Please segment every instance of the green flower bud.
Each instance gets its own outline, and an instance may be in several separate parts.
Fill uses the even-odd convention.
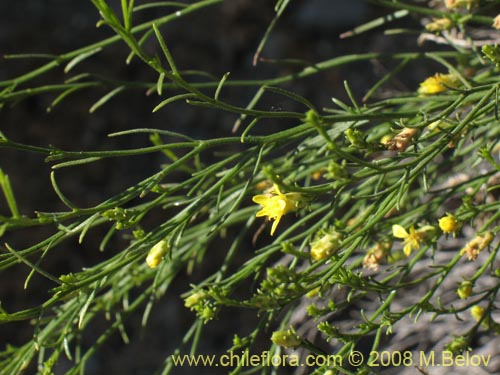
[[[351,147],[359,148],[362,149],[366,148],[367,144],[366,143],[365,138],[362,132],[356,129],[350,129],[352,128],[345,130],[344,134],[347,140],[351,145]]]
[[[460,353],[467,349],[468,343],[467,339],[462,336],[458,336],[460,337],[455,337],[453,341],[450,343],[446,345],[445,349],[453,353]]]
[[[294,348],[300,346],[301,342],[300,337],[296,333],[292,327],[288,330],[280,331],[276,331],[272,333],[271,340],[274,344],[287,348]]]

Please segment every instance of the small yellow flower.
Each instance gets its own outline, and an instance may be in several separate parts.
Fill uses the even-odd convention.
[[[456,88],[459,86],[459,82],[456,76],[452,74],[446,74],[436,73],[435,75],[427,78],[427,79],[420,83],[420,86],[417,92],[422,95],[431,95],[446,91],[449,88]]]
[[[161,240],[151,248],[147,256],[146,261],[147,265],[151,268],[156,268],[159,264],[165,255],[169,250],[169,246],[167,241],[163,240]]]
[[[471,308],[470,312],[472,316],[475,320],[479,322],[482,318],[484,314],[484,310],[481,306],[477,305],[476,305]]]
[[[457,293],[460,299],[466,299],[472,294],[473,286],[472,282],[467,280],[463,280],[465,281],[462,281],[457,290]]]
[[[455,216],[451,214],[447,214],[447,215],[439,219],[438,222],[440,229],[445,233],[451,233],[456,234],[459,229],[460,229],[461,225],[461,223],[457,220]]]
[[[395,224],[392,227],[393,236],[400,239],[403,239],[405,244],[403,250],[406,256],[410,256],[412,249],[416,250],[420,247],[420,243],[423,239],[423,234],[415,230],[413,226],[410,229],[409,233],[400,225]]]
[[[305,202],[303,196],[299,193],[289,193],[283,194],[279,189],[278,185],[274,184],[272,194],[257,195],[252,198],[254,202],[262,206],[262,209],[256,213],[257,217],[267,216],[269,220],[274,220],[271,230],[271,235],[273,235],[280,221],[282,216],[303,206]]]

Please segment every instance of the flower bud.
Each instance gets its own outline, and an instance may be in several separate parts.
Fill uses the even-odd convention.
[[[472,307],[470,311],[471,315],[475,320],[479,322],[482,318],[484,314],[484,310],[481,306],[477,305],[476,305]]]
[[[457,220],[455,216],[451,214],[447,214],[447,216],[445,216],[439,219],[438,223],[441,230],[445,233],[451,233],[456,234],[459,229],[460,229],[461,225],[461,223]]]
[[[344,133],[345,136],[347,141],[349,142],[351,147],[362,149],[366,148],[367,144],[366,143],[364,134],[360,131],[356,129],[348,128]]]
[[[184,306],[187,308],[192,308],[200,303],[206,296],[206,292],[202,291],[199,291],[194,293],[185,299],[185,301]]]
[[[296,333],[292,327],[288,330],[280,331],[274,331],[271,337],[271,341],[275,344],[287,348],[294,348],[300,346],[301,342],[300,337]]]
[[[336,232],[328,233],[316,240],[311,243],[311,248],[310,252],[311,258],[315,261],[319,261],[328,258],[332,255],[339,250],[340,246],[341,235]]]
[[[462,281],[457,290],[457,293],[461,300],[462,299],[467,299],[472,293],[473,286],[472,282],[468,281],[469,280],[466,280]]]
[[[446,345],[446,351],[449,351],[456,354],[456,353],[460,353],[467,349],[468,345],[468,341],[465,337],[461,336],[459,336],[454,338],[454,340],[450,343]]]
[[[161,240],[156,244],[152,247],[147,256],[146,261],[147,265],[151,268],[156,268],[159,264],[163,258],[165,254],[169,251],[169,246],[167,241],[163,240]]]

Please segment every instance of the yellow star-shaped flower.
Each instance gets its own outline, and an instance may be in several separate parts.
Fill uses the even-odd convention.
[[[393,236],[400,239],[404,239],[404,246],[403,251],[408,257],[413,249],[417,250],[420,246],[420,242],[422,241],[422,234],[415,230],[413,226],[410,228],[409,233],[400,225],[395,224],[392,227]]]
[[[455,75],[451,74],[446,74],[436,73],[435,75],[427,78],[427,79],[420,83],[420,86],[417,92],[422,95],[431,95],[446,91],[449,88],[457,88],[459,85],[459,80]]]
[[[271,235],[273,235],[280,221],[282,216],[304,206],[304,201],[303,196],[299,193],[288,193],[284,194],[280,191],[278,186],[274,183],[272,194],[267,194],[257,195],[252,198],[254,202],[262,206],[262,209],[256,213],[257,217],[267,216],[269,220],[274,220],[271,230]]]

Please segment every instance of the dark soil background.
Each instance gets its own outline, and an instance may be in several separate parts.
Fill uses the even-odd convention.
[[[90,116],[87,111],[107,90],[97,89],[71,96],[47,114],[46,110],[55,96],[43,95],[21,101],[0,111],[0,130],[9,138],[17,142],[42,146],[52,145],[67,150],[95,150],[139,147],[149,145],[146,137],[107,138],[108,133],[141,127],[168,129],[201,138],[230,135],[236,116],[215,111],[195,109],[179,103],[153,114],[151,110],[159,101],[139,89],[118,96]],[[178,66],[182,69],[200,69],[218,76],[230,71],[230,79],[267,78],[290,73],[294,68],[285,65],[261,63],[252,67],[253,54],[274,14],[274,2],[267,0],[232,0],[173,22],[162,29]],[[415,38],[385,37],[379,32],[344,40],[338,34],[388,11],[371,7],[363,0],[304,0],[294,2],[285,12],[262,54],[265,58],[278,59],[289,58],[316,62],[346,54],[395,50],[418,50]],[[40,53],[61,54],[112,35],[110,29],[94,27],[99,18],[90,1],[44,0],[23,0],[15,2],[0,1],[0,54]],[[195,315],[185,309],[179,294],[187,291],[193,279],[184,274],[176,282],[174,288],[154,307],[147,330],[140,329],[140,315],[133,317],[127,327],[131,343],[125,346],[118,336],[112,338],[87,366],[88,374],[148,375],[174,350]],[[63,191],[80,207],[91,206],[156,172],[163,159],[157,154],[137,158],[113,159],[58,173],[58,180]],[[0,149],[0,167],[10,176],[22,214],[32,215],[36,211],[65,210],[52,190],[49,179],[50,167],[39,154]],[[347,101],[342,82],[347,79],[358,99],[390,68],[378,61],[331,70],[311,79],[294,82],[288,86],[320,107],[331,106],[331,96]],[[152,71],[138,60],[127,66],[124,62],[128,52],[124,44],[117,44],[75,68],[75,72],[92,71],[116,79],[154,82],[156,78]],[[20,266],[2,275],[0,300],[7,311],[15,311],[33,306],[45,300],[50,283],[36,276],[26,291],[22,288],[29,269]],[[199,352],[221,353],[231,346],[233,333],[252,326],[256,319],[254,312],[224,311],[217,320],[207,325]],[[56,274],[75,272],[110,255],[97,250],[102,233],[95,232],[80,246],[69,242],[43,265]],[[18,346],[33,335],[33,326],[25,322],[0,327],[0,350],[8,343]],[[22,230],[6,235],[2,240],[17,248],[30,245],[50,234],[48,228]],[[36,59],[20,60],[1,60],[0,65],[0,80],[12,78],[41,64]],[[415,74],[393,83],[391,89],[413,90],[433,66],[414,66]],[[224,99],[238,105],[246,105],[252,96],[252,91],[231,89],[224,92]],[[268,96],[264,105],[277,110],[302,110],[281,97]],[[65,79],[62,66],[37,82],[59,82]],[[221,370],[197,368],[198,374],[221,374]],[[270,130],[283,128],[287,122],[268,123]],[[173,374],[191,374],[194,369],[178,368]],[[95,332],[100,332],[107,322],[95,321]],[[67,364],[60,363],[55,374],[65,374]],[[159,10],[145,13],[137,18],[159,16]],[[420,21],[406,18],[403,25],[408,27]],[[0,215],[8,212],[1,201]],[[215,254],[213,268],[217,267],[219,257]],[[82,339],[92,341],[93,333]],[[201,278],[206,269],[193,277]],[[118,239],[114,244],[119,249],[120,243]],[[217,245],[223,251],[224,243]],[[417,335],[418,330],[407,335]]]

